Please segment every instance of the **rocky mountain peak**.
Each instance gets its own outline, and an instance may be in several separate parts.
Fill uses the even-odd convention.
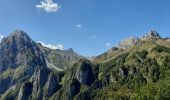
[[[9,36],[2,38],[1,42],[1,46],[0,44],[1,48],[4,44],[5,47],[6,44],[10,45],[8,44],[13,45],[19,45],[20,47],[20,45],[24,46],[28,46],[29,44],[29,46],[35,44],[31,38],[27,35],[27,33],[22,30],[16,30],[9,35]]]
[[[22,30],[18,29],[19,30],[16,30],[9,35],[11,36],[24,36],[28,34]]]
[[[129,48],[139,43],[141,39],[143,41],[150,40],[154,40],[161,39],[161,37],[157,31],[153,30],[152,30],[150,31],[145,35],[141,38],[133,37],[128,38],[120,42],[118,46],[116,46],[120,49],[123,49],[124,50]]]
[[[17,30],[13,32],[8,36],[2,39],[1,43],[0,44],[0,55],[1,57],[0,62],[0,66],[4,66],[0,68],[0,72],[1,71],[8,69],[10,67],[14,68],[20,66],[20,65],[25,66],[33,66],[40,64],[38,63],[44,64],[42,59],[42,55],[39,49],[36,44],[27,34],[27,33],[21,30]],[[35,63],[32,63],[33,60],[38,60],[33,62]]]
[[[21,30],[17,29],[19,30],[16,30],[9,35],[9,37],[13,37],[19,39],[23,39],[29,41],[27,40],[32,41],[30,37],[29,37],[25,31]]]
[[[119,43],[118,48],[122,49],[124,49],[122,50],[127,49],[131,47],[139,42],[139,38],[135,37],[132,37],[128,38]]]
[[[68,48],[70,49],[66,50],[66,52],[72,55],[76,55],[80,57],[82,55],[77,54],[72,48]]]
[[[142,37],[142,40],[150,40],[161,39],[161,37],[157,31],[153,30],[150,31],[145,35]]]

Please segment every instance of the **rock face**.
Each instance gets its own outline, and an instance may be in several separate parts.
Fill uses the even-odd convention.
[[[119,43],[118,47],[119,49],[123,49],[124,50],[129,48],[135,45],[139,42],[139,38],[133,37],[126,39]]]
[[[7,37],[2,39],[2,41],[0,44],[0,57],[1,55],[0,62],[0,72],[4,72],[6,77],[6,79],[4,79],[2,80],[0,76],[1,83],[6,82],[7,78],[8,80],[8,83],[11,85],[15,84],[17,81],[27,76],[29,77],[33,74],[36,67],[42,66],[46,66],[45,60],[43,57],[43,56],[35,42],[31,40],[31,39],[24,31],[18,30],[12,33]],[[3,87],[7,89],[8,89],[9,85],[5,86]],[[6,90],[0,90],[0,92],[4,92]],[[9,73],[10,72],[12,73]],[[11,77],[12,76],[14,77]]]
[[[89,85],[90,86],[94,81],[95,80],[94,75],[92,68],[92,63],[91,65],[90,61],[82,61],[80,64],[80,66],[77,71],[76,73],[76,77],[78,81],[82,84]]]
[[[49,64],[58,68],[60,69],[58,70],[67,70],[69,68],[75,63],[81,59],[85,58],[84,57],[78,54],[72,49],[71,48],[67,50],[57,50],[59,49],[55,50],[44,47],[41,45],[39,45],[39,47],[41,51],[44,55]]]
[[[48,80],[45,85],[44,97],[50,97],[51,96],[60,89],[61,85],[60,87],[59,80],[55,77],[57,76],[55,76],[51,73],[48,78]]]
[[[0,44],[0,55],[1,57],[0,62],[0,66],[3,66],[0,69],[0,71],[3,71],[10,67],[15,68],[21,65],[24,66],[35,66],[39,64],[40,65],[45,65],[44,60],[40,52],[39,53],[40,49],[37,46],[35,42],[32,41],[28,35],[24,32],[20,30],[18,30],[10,34],[10,36],[6,38],[3,38],[1,43]]]
[[[149,32],[141,38],[133,37],[129,37],[131,38],[126,39],[119,43],[118,48],[124,50],[128,49],[133,46],[138,44],[142,41],[146,41],[150,40],[155,41],[159,39],[163,39],[162,38],[159,34],[159,33],[153,30],[152,30]]]
[[[73,79],[70,85],[69,84],[69,89],[68,94],[69,92],[69,98],[71,99],[75,97],[73,96],[76,96],[80,91],[81,86],[80,82],[76,79]]]
[[[29,82],[25,82],[22,86],[19,93],[18,98],[18,100],[30,100],[31,99],[31,95],[33,88],[33,84]]]
[[[153,30],[152,30],[149,32],[140,39],[145,40],[154,40],[161,39],[161,37],[158,32],[157,32]]]
[[[59,89],[59,86],[58,81],[52,73],[47,68],[43,67],[42,68],[38,68],[35,72],[30,81],[33,83],[33,89],[32,94],[33,98],[40,100],[44,97],[48,97],[52,95],[54,93]]]
[[[31,67],[41,66],[45,65],[44,59],[42,54],[41,54],[40,50],[37,46],[35,42],[33,42],[30,38],[25,32],[18,30],[14,32],[8,37],[7,38],[3,38],[1,43],[0,46],[0,57],[1,55],[0,62],[0,67],[0,71],[3,71],[9,68],[16,68],[20,66],[33,66]]]
[[[34,74],[31,79],[32,84],[33,82],[33,88],[34,86],[32,94],[34,96],[32,97],[39,100],[43,98],[43,88],[48,79],[48,70],[45,68],[43,67],[41,68],[36,69],[35,73]]]
[[[53,96],[52,100],[54,99],[59,100],[72,100],[82,91],[86,89],[91,86],[94,82],[95,81],[95,77],[92,67],[93,67],[91,62],[89,60],[83,59],[79,61],[73,65],[70,69],[66,71],[64,76],[62,80],[62,82],[65,82],[62,85],[61,89],[54,95]]]

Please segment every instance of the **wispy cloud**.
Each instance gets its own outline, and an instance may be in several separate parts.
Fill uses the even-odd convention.
[[[111,43],[107,42],[106,45],[106,47],[110,48],[111,47],[112,47]]]
[[[52,45],[54,44],[47,44],[43,42],[39,41],[37,41],[37,43],[41,43],[42,45],[42,46],[52,49],[57,49],[64,50],[64,46],[60,44]]]
[[[89,39],[97,39],[97,37],[98,36],[93,35],[89,36]]]
[[[47,12],[56,12],[60,9],[60,5],[59,7],[58,3],[54,3],[53,0],[44,0],[40,2],[42,4],[38,4],[37,3],[36,8],[39,8],[45,10]]]
[[[0,43],[2,39],[3,38],[5,37],[2,35],[0,35]]]
[[[78,24],[75,26],[79,29],[81,29],[83,26],[84,25]]]

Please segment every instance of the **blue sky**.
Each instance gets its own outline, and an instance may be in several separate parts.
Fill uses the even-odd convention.
[[[42,1],[46,4],[46,1],[42,0],[0,0],[0,34],[4,36],[8,35],[13,31],[17,29],[21,29],[27,32],[30,37],[35,41],[41,41],[45,43],[52,44],[60,44],[64,46],[64,49],[72,48],[80,54],[87,56],[97,55],[102,53],[106,51],[109,47],[117,45],[119,41],[129,37],[134,36],[140,37],[147,32],[152,29],[153,29],[159,32],[161,36],[166,37],[170,37],[170,0],[52,0],[54,1],[48,0],[48,2],[52,2],[52,8],[48,8],[48,6],[41,5]]]

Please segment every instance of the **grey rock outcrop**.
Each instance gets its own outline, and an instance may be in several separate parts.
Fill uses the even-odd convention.
[[[40,67],[42,68],[37,68],[35,72],[31,78],[30,80],[33,84],[33,86],[32,97],[36,99],[41,100],[46,97],[50,97],[51,96],[60,89],[59,79],[58,81],[57,76],[54,75],[51,71],[51,70],[46,67]]]
[[[41,53],[39,48],[37,47],[36,43],[32,41],[30,37],[23,31],[19,30],[17,30],[10,34],[11,35],[7,37],[2,39],[2,42],[0,44],[0,57],[1,55],[0,62],[0,67],[0,71],[3,71],[10,67],[15,68],[16,68],[22,65],[23,66],[30,66],[34,67],[38,65],[43,66],[41,65],[45,65],[45,61]]]
[[[42,68],[37,68],[34,74],[31,79],[31,81],[33,84],[33,90],[32,94],[33,98],[40,100],[43,98],[43,88],[46,83],[48,79],[48,74],[49,74],[48,70],[44,67],[40,67]]]
[[[137,44],[138,43],[140,39],[135,37],[131,37],[131,38],[126,39],[119,43],[118,48],[120,49],[124,49],[122,50],[128,49],[133,46]]]
[[[90,61],[85,60],[81,62],[78,69],[77,70],[76,75],[76,79],[82,84],[89,85],[89,86],[93,83],[95,79],[94,74],[92,68],[92,63],[91,65]]]
[[[57,68],[63,70],[67,70],[69,68],[75,63],[81,59],[84,58],[84,57],[78,54],[71,48],[67,50],[58,50],[60,49],[55,50],[44,47],[40,44],[38,44],[38,46],[46,59],[47,59],[49,63],[50,63]]]
[[[60,89],[61,86],[60,85],[58,81],[59,81],[57,78],[57,76],[54,76],[51,72],[48,78],[48,81],[46,82],[45,87],[44,96],[46,97],[50,97],[51,96]]]
[[[158,32],[157,32],[153,30],[152,30],[149,32],[140,39],[144,41],[145,40],[154,40],[161,39],[161,37]]]
[[[22,86],[19,93],[18,98],[18,100],[31,100],[31,95],[33,88],[33,84],[29,82],[25,82]]]
[[[73,79],[70,85],[69,86],[69,92],[68,90],[69,98],[72,99],[74,99],[72,98],[80,92],[81,85],[80,83],[77,79]]]

